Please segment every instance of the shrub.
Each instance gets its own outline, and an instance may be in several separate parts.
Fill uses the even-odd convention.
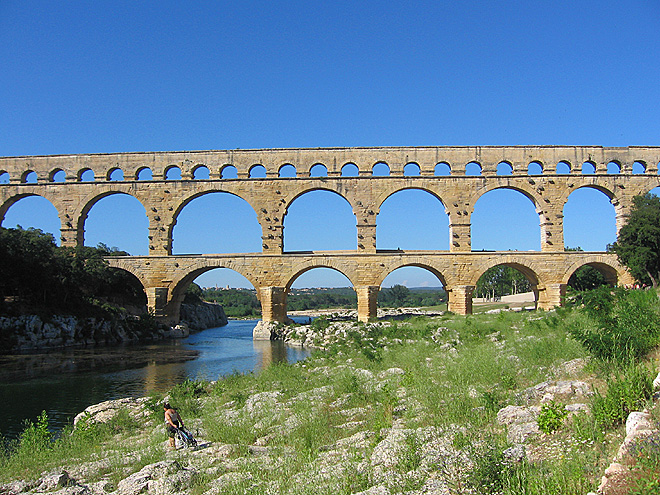
[[[651,396],[653,391],[652,379],[647,369],[642,365],[630,365],[621,372],[614,374],[607,379],[607,390],[605,396],[596,391],[592,403],[592,412],[597,424],[603,427],[611,427],[623,423],[630,412],[642,409],[647,401]]]
[[[573,297],[572,302],[581,306],[591,325],[574,324],[569,330],[570,334],[584,346],[588,351],[601,360],[625,363],[639,360],[660,343],[660,319],[658,298],[654,291],[627,290],[622,288],[602,287],[591,291],[579,293]]]
[[[568,413],[563,404],[552,401],[549,403],[543,404],[541,410],[537,419],[537,423],[541,431],[546,434],[550,434],[560,429]]]

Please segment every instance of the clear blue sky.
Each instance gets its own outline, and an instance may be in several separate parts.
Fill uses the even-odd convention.
[[[134,2],[43,2],[0,0],[0,146],[1,156],[48,154],[287,147],[457,145],[659,145],[660,130],[660,5],[657,1],[541,2],[311,2]],[[253,211],[221,194],[202,197],[184,209],[175,230],[174,252],[259,251],[259,231]],[[331,194],[313,193],[294,201],[285,222],[285,249],[355,249],[355,221],[346,202]],[[379,216],[378,246],[385,248],[447,249],[447,220],[442,205],[428,194],[406,192],[388,199]],[[538,218],[530,201],[515,192],[496,191],[480,199],[473,217],[473,249],[539,249]],[[146,254],[146,220],[142,207],[124,196],[107,197],[92,209],[86,228],[86,244],[101,242],[138,254]],[[615,239],[614,211],[604,195],[595,191],[577,191],[565,210],[565,244],[599,251]],[[35,226],[54,233],[60,227],[51,205],[30,197],[12,206],[2,226]],[[403,270],[384,284],[438,285],[426,271]],[[295,285],[347,285],[345,278],[331,279],[322,270],[312,270]],[[241,285],[227,270],[210,272],[200,284]],[[331,226],[319,232],[310,231],[310,214],[328,214]],[[117,210],[134,219],[132,229],[119,228]],[[504,235],[513,221],[521,237]],[[418,219],[419,208],[438,213]]]

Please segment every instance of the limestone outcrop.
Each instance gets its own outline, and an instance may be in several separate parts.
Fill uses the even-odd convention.
[[[199,304],[181,304],[181,321],[186,323],[189,329],[194,332],[216,327],[227,325],[228,320],[222,306],[215,303],[203,302]]]

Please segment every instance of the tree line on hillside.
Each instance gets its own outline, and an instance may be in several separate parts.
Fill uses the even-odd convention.
[[[52,235],[35,228],[24,229],[20,228],[0,228],[0,314],[7,315],[32,314],[66,314],[76,316],[101,316],[128,307],[135,312],[146,312],[146,298],[141,284],[134,276],[125,271],[110,268],[103,258],[107,256],[124,255],[129,254],[99,243],[98,247],[58,247]]]
[[[261,307],[254,291],[245,289],[221,289],[209,288],[202,291],[196,284],[191,284],[184,301],[191,303],[195,301],[195,297],[222,305],[227,316],[232,317],[259,317],[261,313]],[[339,288],[307,293],[293,292],[287,295],[287,311],[295,311],[340,308],[348,309],[357,307],[357,296],[352,289]],[[446,292],[442,290],[411,290],[404,286],[396,285],[390,288],[382,288],[378,296],[378,304],[382,307],[421,307],[436,306],[446,302]]]

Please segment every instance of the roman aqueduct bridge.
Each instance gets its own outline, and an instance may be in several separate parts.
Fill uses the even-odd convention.
[[[382,282],[391,271],[404,266],[424,267],[436,275],[449,293],[449,309],[459,314],[471,313],[472,295],[477,280],[489,267],[504,264],[522,271],[533,286],[539,309],[559,306],[570,276],[584,264],[597,268],[611,284],[634,282],[611,252],[565,252],[563,234],[563,210],[570,194],[581,187],[595,188],[608,196],[615,209],[617,230],[625,223],[633,196],[646,193],[659,185],[660,147],[576,147],[561,146],[517,147],[435,147],[291,149],[134,153],[12,157],[0,158],[0,177],[9,177],[8,183],[0,184],[0,221],[14,202],[33,194],[47,199],[56,207],[61,223],[61,245],[69,246],[83,245],[86,215],[97,201],[111,194],[128,194],[140,200],[149,219],[149,255],[111,258],[110,265],[132,272],[143,284],[150,308],[164,321],[178,322],[180,302],[187,285],[204,272],[217,267],[231,268],[246,277],[255,287],[262,306],[264,321],[285,321],[287,293],[297,276],[314,267],[328,267],[342,272],[351,282],[357,294],[359,319],[366,320],[376,315],[376,298]],[[211,192],[226,192],[246,200],[255,211],[262,230],[262,252],[212,255],[172,255],[172,234],[179,212],[193,199]],[[449,218],[450,249],[446,251],[376,250],[377,217],[382,203],[391,195],[406,188],[428,191],[441,201]],[[283,250],[284,218],[291,203],[301,195],[316,189],[335,192],[350,202],[357,224],[356,249],[351,251],[287,252]],[[519,191],[532,201],[539,216],[541,251],[471,252],[471,214],[480,196],[499,187]],[[200,170],[208,170],[208,179],[198,179]],[[374,175],[374,169],[386,170],[387,175]]]

